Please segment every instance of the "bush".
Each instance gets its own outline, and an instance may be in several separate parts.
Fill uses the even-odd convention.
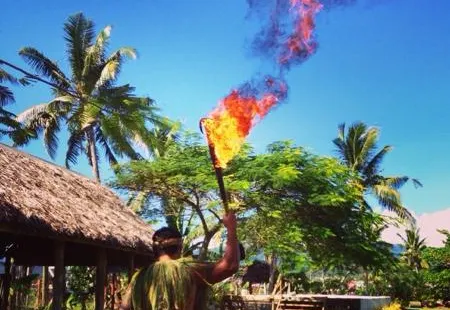
[[[388,305],[382,307],[381,310],[400,310],[402,309],[402,305],[398,302],[393,302]]]

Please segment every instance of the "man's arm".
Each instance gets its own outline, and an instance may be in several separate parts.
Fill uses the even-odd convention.
[[[237,237],[236,229],[237,223],[235,214],[232,212],[227,212],[223,217],[223,223],[227,230],[227,237],[225,251],[224,255],[213,267],[211,271],[211,275],[210,282],[215,283],[219,282],[231,276],[236,273],[239,267],[239,247]]]

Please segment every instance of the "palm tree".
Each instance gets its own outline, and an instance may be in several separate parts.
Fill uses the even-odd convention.
[[[414,227],[405,231],[406,234],[406,238],[401,235],[402,234],[397,234],[402,240],[404,244],[405,250],[402,256],[410,267],[414,268],[417,271],[424,268],[428,268],[428,264],[422,257],[422,252],[426,247],[425,243],[426,239],[425,238],[421,239],[420,236],[419,229]]]
[[[28,64],[35,70],[36,74],[28,76],[52,86],[54,97],[51,101],[33,106],[16,117],[26,128],[43,137],[45,147],[50,157],[54,159],[58,145],[58,133],[64,123],[69,133],[68,146],[65,158],[66,166],[77,163],[78,157],[82,154],[86,154],[96,180],[100,183],[99,162],[99,147],[103,149],[107,159],[111,165],[117,164],[117,156],[138,159],[142,157],[135,149],[135,145],[152,145],[154,138],[147,127],[148,123],[159,124],[160,120],[155,106],[149,98],[137,97],[133,95],[134,88],[129,85],[119,85],[115,83],[125,59],[136,58],[136,51],[132,48],[122,46],[107,57],[107,49],[110,37],[111,27],[107,26],[95,37],[94,24],[81,13],[69,17],[64,26],[67,53],[71,71],[69,79],[57,64],[35,48],[25,47],[19,53]],[[38,77],[46,77],[48,83]]]
[[[394,212],[401,218],[414,222],[414,218],[410,212],[402,204],[399,190],[410,178],[407,176],[382,176],[381,163],[384,158],[392,149],[390,145],[384,146],[381,150],[377,150],[377,143],[379,136],[379,129],[374,127],[369,127],[365,124],[361,122],[356,122],[346,132],[345,123],[338,126],[338,137],[333,140],[338,154],[343,163],[359,174],[361,181],[361,185],[366,193],[370,193],[377,199],[380,206]],[[421,184],[417,179],[412,179],[415,186],[421,186]],[[364,200],[364,207],[370,208],[368,203]]]

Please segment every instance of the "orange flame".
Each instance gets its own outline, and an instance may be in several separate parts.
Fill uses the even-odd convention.
[[[216,162],[214,164],[216,168],[225,168],[227,164],[239,151],[251,129],[259,120],[263,118],[274,105],[278,102],[278,98],[273,94],[266,94],[259,100],[253,96],[243,96],[236,89],[220,102],[218,107],[205,119],[202,124],[206,132],[208,143],[213,146],[216,158]]]
[[[225,168],[227,164],[239,151],[252,127],[268,113],[270,109],[274,106],[286,95],[287,87],[284,82],[276,83],[274,79],[270,78],[265,81],[266,92],[258,92],[263,96],[245,95],[235,90],[222,100],[219,105],[202,123],[207,135],[208,142],[213,153],[214,167],[219,168]],[[267,40],[260,41],[268,43],[268,51],[273,51],[275,56],[278,60],[278,67],[288,67],[293,62],[303,61],[314,52],[316,45],[313,35],[315,24],[314,20],[315,16],[323,7],[318,0],[281,0],[290,2],[290,8],[288,12],[279,11],[280,6],[275,9],[276,15],[292,14],[294,22],[292,29],[288,31],[288,37],[280,40],[281,31],[262,32],[267,34]],[[279,23],[273,22],[272,26],[275,30]],[[276,45],[275,49],[271,48],[272,42]],[[277,21],[280,16],[276,16],[273,20]]]

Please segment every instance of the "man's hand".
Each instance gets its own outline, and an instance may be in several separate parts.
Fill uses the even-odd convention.
[[[228,230],[232,229],[236,229],[237,223],[235,212],[229,211],[223,215],[222,221],[224,225]]]

